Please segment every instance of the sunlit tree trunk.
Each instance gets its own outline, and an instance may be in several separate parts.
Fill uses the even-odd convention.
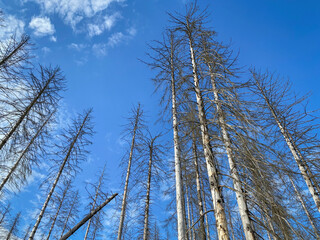
[[[186,240],[186,226],[184,208],[183,186],[182,179],[181,160],[179,142],[178,127],[177,104],[176,100],[177,98],[176,94],[175,77],[174,62],[173,37],[172,33],[170,37],[171,53],[170,57],[171,65],[170,63],[171,69],[171,76],[172,108],[173,134],[174,136],[174,147],[175,169],[175,178],[176,196],[177,218],[178,236],[178,240]]]
[[[201,194],[201,187],[199,170],[198,157],[197,149],[196,144],[196,140],[193,132],[192,134],[192,147],[194,159],[194,165],[196,176],[197,197],[198,201],[198,209],[200,218],[200,231],[199,229],[200,234],[200,238],[201,240],[205,240],[206,238],[205,226],[204,222],[204,218],[203,213],[204,213],[203,208],[203,202]]]
[[[18,213],[15,218],[11,226],[7,235],[6,240],[10,240],[13,233],[17,227],[21,214],[22,213]]]
[[[211,145],[207,122],[202,95],[200,88],[195,57],[193,46],[192,38],[193,37],[189,36],[189,40],[190,54],[192,64],[193,72],[194,88],[196,96],[198,111],[198,115],[201,129],[202,139],[208,174],[213,202],[215,212],[215,216],[219,240],[229,240],[229,235],[226,215],[224,207],[224,202],[220,185],[219,178],[217,170],[215,166],[215,161]]]
[[[225,120],[224,115],[218,93],[218,90],[216,86],[215,77],[210,64],[208,64],[211,80],[212,88],[214,96],[214,102],[216,107],[216,111],[218,115],[218,122],[221,129],[222,139],[226,150],[229,163],[230,170],[236,195],[239,211],[241,217],[244,233],[245,231],[245,236],[247,240],[254,240],[256,239],[253,228],[253,224],[249,216],[249,211],[247,206],[247,202],[245,194],[242,188],[240,179],[236,164],[232,150],[231,145],[231,141],[228,134]]]

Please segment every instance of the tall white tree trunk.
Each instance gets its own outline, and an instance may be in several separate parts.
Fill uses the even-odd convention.
[[[198,114],[201,130],[203,147],[205,156],[210,186],[213,202],[215,216],[218,235],[219,240],[229,240],[229,235],[226,215],[224,207],[224,202],[220,185],[218,173],[215,165],[215,161],[212,149],[210,142],[210,138],[208,129],[206,116],[204,108],[204,105],[198,79],[196,62],[193,48],[191,39],[189,39],[190,53],[192,64],[193,70],[194,88],[197,100]]]
[[[318,210],[320,213],[320,198],[317,192],[316,188],[313,184],[311,178],[308,174],[306,166],[305,167],[306,163],[302,161],[304,160],[299,157],[299,151],[294,142],[290,134],[284,126],[282,125],[280,120],[275,110],[271,104],[264,91],[258,81],[259,80],[256,80],[257,86],[263,96],[263,97],[267,104],[269,109],[277,124],[285,140],[285,141],[291,152],[295,161],[296,162],[305,182]]]
[[[206,198],[205,195],[203,179],[202,174],[201,166],[199,164],[200,185],[201,183],[201,195],[203,199],[203,207],[204,213],[207,212]],[[206,213],[204,216],[205,220],[206,232],[207,239],[211,240],[210,236],[210,232],[209,227],[208,217]]]
[[[147,191],[145,204],[144,219],[144,225],[143,240],[148,240],[149,236],[149,215],[150,198],[151,184],[152,167],[153,147],[154,146],[149,147],[150,154],[149,152],[148,174],[147,189]]]
[[[244,232],[247,240],[254,240],[256,239],[253,228],[253,224],[249,216],[249,211],[247,205],[246,197],[241,185],[241,182],[234,157],[231,146],[231,141],[228,134],[225,120],[224,115],[218,93],[218,90],[216,86],[215,78],[214,74],[210,65],[208,64],[211,80],[212,88],[214,96],[214,100],[218,117],[218,122],[221,129],[222,138],[226,151],[229,163],[230,170],[236,195],[239,211],[241,218]]]
[[[182,180],[181,159],[180,154],[179,139],[178,130],[177,107],[176,99],[175,76],[174,65],[173,57],[174,59],[173,42],[173,36],[171,36],[171,57],[170,55],[171,63],[171,81],[172,103],[172,113],[173,129],[174,147],[175,169],[175,177],[176,197],[177,219],[178,236],[178,240],[186,240],[186,227],[184,209],[183,187]]]
[[[135,145],[136,132],[137,130],[139,121],[140,105],[138,105],[137,112],[136,111],[135,121],[131,143],[130,151],[126,177],[125,182],[124,192],[123,196],[121,212],[120,217],[120,221],[119,225],[118,232],[117,240],[121,240],[122,238],[124,221],[125,219],[126,209],[127,201],[128,187],[131,169],[133,154],[134,149]]]
[[[104,167],[100,177],[99,180],[98,186],[97,186],[95,194],[94,201],[93,201],[91,210],[93,210],[95,207],[96,203],[100,190],[101,185],[103,181],[104,174],[106,165],[104,165]],[[91,222],[91,217],[88,222],[84,239],[85,240],[87,239],[89,233]]]
[[[196,186],[197,190],[198,206],[199,216],[201,216],[200,223],[200,230],[199,228],[200,234],[200,238],[201,240],[205,240],[206,238],[205,226],[204,222],[203,209],[203,202],[201,194],[201,190],[200,177],[199,170],[198,157],[196,145],[196,140],[194,134],[195,133],[191,133],[193,134],[192,144],[192,148],[194,157],[194,165],[196,176]]]
[[[75,144],[77,141],[80,134],[86,123],[89,116],[90,111],[84,118],[82,123],[68,150],[68,151],[61,165],[60,166],[58,173],[52,186],[43,205],[41,210],[39,214],[36,222],[30,234],[29,239],[29,240],[33,240],[36,232],[38,228],[43,216],[48,204],[57,185],[64,168],[71,154]]]

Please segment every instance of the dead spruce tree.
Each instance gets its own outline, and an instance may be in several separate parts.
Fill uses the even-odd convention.
[[[25,121],[29,122],[40,116],[46,115],[46,114],[54,109],[57,103],[60,98],[59,94],[62,89],[64,89],[64,79],[59,68],[48,68],[40,66],[36,74],[35,72],[31,72],[28,78],[28,85],[25,95],[22,100],[18,98],[18,101],[12,102],[10,103],[11,107],[15,109],[14,113],[11,113],[8,117],[6,131],[0,143],[0,150],[4,147],[9,140],[16,134],[21,126]],[[22,130],[26,130],[25,128]]]
[[[198,67],[198,61],[195,50],[196,42],[195,43],[197,37],[199,24],[202,24],[204,16],[198,14],[196,5],[191,5],[187,10],[186,15],[176,14],[170,14],[170,19],[173,24],[173,29],[181,34],[184,41],[183,41],[186,51],[188,48],[191,62],[190,65],[194,87],[194,91],[196,99],[198,112],[198,117],[200,124],[204,154],[206,161],[207,168],[214,208],[217,230],[219,239],[229,239],[229,235],[227,223],[227,219],[224,206],[224,202],[221,189],[219,175],[216,166],[216,160],[211,146],[208,125],[208,120],[206,114],[200,80],[201,78]]]
[[[121,209],[120,218],[117,237],[118,240],[123,240],[123,233],[124,223],[126,215],[127,205],[127,201],[129,186],[130,175],[133,162],[137,160],[135,155],[138,149],[137,148],[141,141],[143,136],[142,131],[144,127],[143,118],[143,111],[139,103],[138,106],[132,109],[131,117],[128,119],[129,123],[128,123],[124,132],[124,137],[130,138],[129,143],[130,148],[128,156],[128,163],[127,167],[125,180],[124,185],[124,190]]]
[[[142,240],[149,240],[151,236],[152,229],[150,225],[150,211],[152,202],[151,191],[159,188],[159,184],[158,184],[161,180],[161,174],[163,175],[161,170],[164,169],[163,162],[164,151],[164,147],[159,142],[160,135],[153,136],[148,130],[148,136],[146,136],[144,141],[143,150],[141,161],[141,165],[140,169],[146,169],[142,171],[143,179],[147,179],[146,184],[145,181],[141,182],[144,188],[143,192],[147,192],[144,197],[145,199],[145,204],[143,214],[143,231]]]
[[[178,113],[179,105],[179,95],[180,87],[183,82],[182,73],[182,68],[180,57],[179,39],[177,39],[173,31],[167,31],[163,37],[163,41],[155,42],[154,46],[150,46],[151,52],[148,56],[152,59],[148,65],[153,69],[157,70],[159,72],[153,80],[156,86],[156,90],[164,89],[161,101],[161,104],[164,105],[165,111],[171,106],[172,125],[173,131],[174,155],[175,181],[176,203],[178,238],[180,240],[186,239],[186,227],[184,205],[183,185],[182,180],[181,159],[179,133],[179,117]]]
[[[52,184],[49,192],[39,214],[35,224],[30,234],[29,238],[30,240],[34,239],[35,234],[44,215],[45,211],[58,183],[61,178],[69,178],[73,176],[78,169],[79,161],[85,158],[86,152],[85,147],[91,143],[88,139],[92,134],[91,114],[92,110],[88,110],[74,120],[72,124],[69,128],[65,130],[60,140],[60,144],[57,155],[59,158],[56,162],[59,169],[55,169],[55,175],[52,175],[54,180]]]
[[[13,221],[12,222],[6,237],[5,239],[8,240],[10,240],[12,237],[13,236],[17,234],[18,233],[18,229],[19,221],[21,216],[21,212],[17,213]]]
[[[26,177],[32,172],[31,167],[32,163],[37,163],[40,156],[45,153],[45,141],[48,140],[48,126],[52,120],[54,112],[53,112],[41,123],[37,124],[34,134],[28,141],[24,147],[21,151],[12,151],[12,154],[8,154],[14,159],[14,163],[11,167],[4,169],[8,171],[4,173],[4,177],[0,185],[0,193],[4,187],[7,183],[11,183],[17,188],[22,185],[26,181]]]
[[[259,96],[261,107],[268,110],[268,119],[273,119],[273,123],[278,127],[278,130],[282,135],[305,182],[317,209],[320,213],[320,192],[318,172],[320,166],[317,160],[319,141],[313,133],[318,128],[311,117],[307,114],[299,112],[298,108],[303,99],[298,99],[290,94],[290,85],[287,81],[281,84],[280,79],[272,74],[266,73],[260,73],[252,69],[252,91]]]

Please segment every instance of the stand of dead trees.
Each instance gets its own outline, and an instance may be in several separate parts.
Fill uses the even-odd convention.
[[[156,126],[162,131],[154,131],[146,119],[143,107],[139,104],[133,107],[123,131],[123,141],[126,151],[120,164],[123,173],[121,191],[113,207],[114,215],[107,219],[104,207],[116,198],[118,193],[112,194],[108,192],[105,176],[108,170],[107,163],[97,176],[97,180],[87,185],[88,203],[86,210],[80,210],[81,194],[75,187],[74,179],[81,170],[81,162],[86,159],[93,132],[92,109],[85,111],[64,128],[57,130],[56,121],[62,92],[65,88],[65,79],[59,67],[34,66],[31,53],[32,45],[28,36],[14,36],[0,43],[0,153],[1,161],[0,196],[3,200],[11,191],[18,191],[28,184],[28,179],[39,164],[47,164],[50,168],[41,187],[40,200],[42,207],[34,212],[34,220],[24,227],[19,227],[25,213],[15,211],[6,200],[0,201],[0,234],[3,239],[14,239],[14,235],[24,239],[67,239],[83,226],[84,239],[100,239],[107,236],[105,222],[109,221],[109,238],[119,240],[128,239],[159,240],[165,239],[194,240],[217,239],[221,240],[238,239],[254,240],[263,239],[320,239],[320,142],[317,135],[319,129],[318,118],[307,111],[306,104],[308,96],[298,97],[291,89],[290,83],[274,73],[253,68],[247,69],[238,67],[238,60],[230,46],[219,41],[216,33],[209,25],[209,13],[199,9],[195,2],[186,6],[186,13],[169,13],[169,22],[162,39],[149,44],[148,60],[144,61],[156,73],[153,79],[156,90],[160,95],[161,114]],[[167,215],[159,210],[159,198],[167,198]]]

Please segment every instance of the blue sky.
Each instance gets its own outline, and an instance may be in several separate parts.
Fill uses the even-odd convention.
[[[35,44],[35,62],[60,66],[66,76],[68,89],[64,94],[62,106],[65,118],[69,118],[86,108],[93,107],[94,111],[95,132],[89,162],[84,164],[84,180],[93,179],[95,169],[89,166],[102,166],[107,160],[110,185],[115,189],[119,188],[120,173],[118,166],[123,150],[120,139],[121,126],[125,123],[125,118],[134,104],[141,102],[152,124],[155,121],[160,110],[157,95],[152,95],[154,88],[150,79],[155,74],[137,59],[143,59],[148,50],[147,43],[160,38],[168,19],[166,12],[178,11],[183,12],[186,1],[180,0],[12,0],[0,0],[0,6],[4,11],[8,20],[6,29],[0,29],[0,38],[4,39],[10,32],[25,33],[29,34]],[[227,42],[232,41],[233,51],[240,51],[239,66],[252,66],[277,72],[291,79],[294,89],[301,94],[311,91],[310,108],[315,109],[320,101],[319,86],[320,66],[320,5],[319,1],[275,0],[244,0],[198,0],[199,6],[207,7],[211,14],[210,24],[218,33],[218,39]],[[12,197],[20,200],[24,196],[32,198],[32,194],[26,194]],[[22,208],[26,208],[19,200],[16,200]]]

